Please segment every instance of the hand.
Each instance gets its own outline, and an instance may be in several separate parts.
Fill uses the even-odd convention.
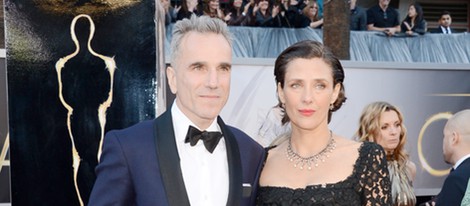
[[[232,13],[231,12],[229,13],[224,17],[224,21],[226,21],[226,22],[230,20],[231,19],[231,15]]]
[[[272,12],[272,16],[273,18],[279,14],[280,9],[278,5],[277,5],[273,7]]]
[[[250,2],[249,2],[244,6],[244,10],[243,13],[247,14],[250,6],[253,4],[251,0]]]
[[[388,28],[382,31],[386,34],[388,35],[386,36],[393,36],[396,32],[397,31],[393,28]]]
[[[175,6],[174,9],[175,13],[178,13],[181,8],[181,5],[177,6]]]
[[[221,9],[220,8],[219,6],[216,10],[218,18],[223,19],[225,19],[225,17]]]
[[[259,3],[257,4],[255,4],[253,8],[253,12],[252,10],[253,13],[253,16],[256,16],[257,11],[259,10]]]

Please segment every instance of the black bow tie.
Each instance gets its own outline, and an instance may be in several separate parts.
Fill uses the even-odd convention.
[[[189,142],[191,146],[195,146],[200,139],[202,139],[204,143],[204,145],[209,152],[212,153],[216,147],[222,136],[223,135],[219,132],[213,132],[201,131],[196,128],[190,125],[185,139],[185,143]]]

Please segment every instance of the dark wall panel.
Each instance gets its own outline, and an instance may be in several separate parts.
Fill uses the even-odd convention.
[[[65,1],[47,0],[41,1],[19,0],[5,0],[8,95],[11,163],[12,201],[13,205],[86,205],[95,179],[94,168],[98,164],[99,148],[104,132],[129,126],[142,120],[155,118],[156,69],[155,6],[154,0],[92,1]]]

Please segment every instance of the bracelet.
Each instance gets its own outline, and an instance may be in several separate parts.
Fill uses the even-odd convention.
[[[246,13],[244,12],[241,13],[243,14],[241,15],[246,16]]]

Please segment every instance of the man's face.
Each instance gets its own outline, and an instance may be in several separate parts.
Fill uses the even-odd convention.
[[[379,5],[384,8],[388,7],[388,6],[390,2],[390,0],[379,0]]]
[[[439,23],[441,26],[448,27],[451,25],[452,20],[450,15],[446,14],[447,15],[442,15],[439,21]]]
[[[201,129],[206,129],[219,114],[228,99],[230,87],[232,52],[230,45],[223,35],[211,33],[190,32],[184,36],[179,47],[179,52],[174,68],[170,67],[167,70],[168,81],[171,91],[176,94],[176,103],[183,113],[194,123]]]
[[[451,146],[452,146],[452,142],[453,134],[452,130],[450,130],[448,125],[446,125],[443,131],[444,138],[443,139],[443,153],[444,161],[449,164],[454,164],[454,162],[452,160],[452,152],[453,150]]]

